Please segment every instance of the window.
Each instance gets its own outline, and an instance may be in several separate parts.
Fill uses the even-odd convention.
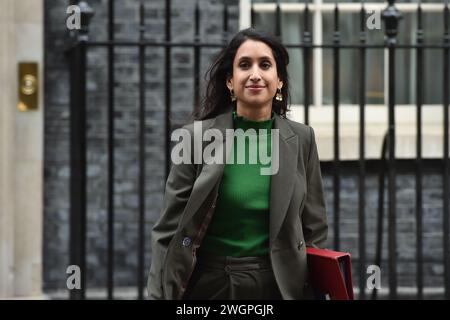
[[[387,49],[367,49],[366,54],[366,128],[367,158],[380,158],[382,138],[387,129]],[[415,157],[416,108],[416,49],[398,49],[396,55],[396,98],[397,144],[397,155],[408,158]],[[341,158],[356,159],[359,151],[355,148],[359,133],[359,76],[361,68],[359,64],[359,53],[357,49],[340,49],[340,118]],[[438,157],[442,156],[442,78],[442,49],[424,49],[424,79],[423,136],[423,157]],[[333,58],[332,49],[313,49],[313,95],[310,110],[310,124],[320,130],[318,139],[322,139],[323,157],[332,159],[333,150],[332,137],[333,109]],[[311,0],[309,4],[311,27],[314,45],[327,44],[333,42],[334,13],[335,0]],[[286,44],[303,42],[304,1],[294,0],[280,0],[282,41]],[[251,25],[250,7],[253,3],[254,13],[253,27],[274,33],[276,1],[262,0],[240,0],[241,9],[240,26],[244,28]],[[291,83],[292,119],[303,122],[303,49],[289,48],[290,60],[289,71]],[[361,7],[361,0],[338,1],[340,38],[342,44],[357,44],[359,40],[359,14]],[[444,31],[443,18],[444,3],[430,0],[422,0],[424,40],[426,44],[442,44]],[[399,22],[398,44],[416,44],[418,1],[396,0],[396,6],[401,12],[404,18]],[[366,30],[367,44],[382,44],[385,39],[382,21],[380,30]],[[364,5],[368,15],[375,10],[380,13],[387,6],[387,2],[376,0],[366,0]],[[432,145],[427,145],[427,140],[433,141]],[[347,149],[345,143],[349,144]]]

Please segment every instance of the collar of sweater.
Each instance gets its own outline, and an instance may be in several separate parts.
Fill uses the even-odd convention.
[[[239,128],[244,130],[249,129],[251,128],[256,130],[259,129],[271,129],[272,127],[275,116],[274,117],[274,112],[272,111],[270,119],[259,121],[252,120],[247,118],[243,116],[238,116],[236,111],[234,108],[233,113],[233,121],[235,129],[239,129]]]

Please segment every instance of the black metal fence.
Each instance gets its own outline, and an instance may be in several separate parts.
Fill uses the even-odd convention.
[[[339,9],[337,4],[334,11],[334,28],[333,43],[313,45],[310,24],[312,15],[305,0],[303,43],[285,45],[289,48],[297,48],[303,51],[304,91],[304,123],[309,124],[309,108],[312,104],[311,86],[312,72],[311,65],[313,50],[319,48],[333,50],[334,159],[333,163],[334,209],[334,249],[340,250],[340,185],[339,132],[340,78],[339,57],[341,50],[358,50],[361,69],[359,75],[359,162],[358,177],[359,211],[358,215],[359,247],[358,265],[360,298],[365,299],[366,234],[365,229],[365,180],[366,170],[365,147],[366,63],[367,49],[388,49],[388,131],[386,135],[382,154],[388,153],[385,165],[388,181],[388,238],[389,298],[397,298],[396,215],[396,170],[395,137],[396,124],[394,115],[396,86],[395,77],[395,54],[397,50],[415,50],[417,71],[416,84],[417,95],[416,108],[417,116],[416,193],[417,280],[418,298],[423,298],[423,223],[422,180],[423,174],[422,151],[422,123],[424,52],[428,49],[442,49],[443,80],[443,154],[442,164],[443,198],[443,252],[445,297],[450,300],[449,215],[448,179],[449,173],[448,145],[449,65],[450,33],[449,22],[449,9],[446,2],[443,13],[444,25],[441,45],[425,45],[422,24],[422,12],[420,2],[417,8],[417,43],[412,45],[397,44],[398,24],[402,17],[392,0],[388,0],[389,4],[382,13],[385,29],[385,42],[381,44],[368,44],[365,26],[366,11],[362,2],[360,13],[360,43],[350,45],[342,43],[339,27]],[[144,41],[144,3],[140,7],[140,41],[115,41],[114,36],[114,0],[109,0],[108,11],[108,41],[94,42],[88,40],[89,22],[94,13],[85,1],[78,1],[81,12],[81,28],[72,38],[68,51],[71,72],[70,115],[71,184],[70,189],[70,262],[85,270],[86,265],[86,54],[90,47],[104,47],[108,49],[108,209],[108,257],[107,276],[108,298],[112,300],[114,291],[113,274],[114,245],[113,238],[114,208],[113,204],[114,184],[114,145],[113,141],[114,125],[114,58],[113,51],[115,47],[139,47],[139,134],[139,234],[137,287],[138,298],[143,300],[146,275],[144,268],[144,233],[150,230],[144,230],[145,202],[145,162],[144,158],[145,144],[144,128],[145,90],[144,58],[146,47],[165,48],[165,138],[166,178],[170,169],[171,59],[171,49],[177,47],[192,48],[194,55],[194,88],[193,107],[198,107],[200,99],[200,53],[203,48],[222,48],[228,39],[228,6],[223,6],[223,41],[219,43],[206,43],[201,41],[199,31],[200,12],[199,5],[195,3],[195,36],[192,42],[175,43],[171,39],[171,0],[165,0],[165,41],[158,42]],[[84,299],[86,286],[84,271],[81,280],[81,290],[71,290],[71,299]],[[378,230],[382,232],[383,207],[383,183],[380,183],[380,197]],[[276,9],[276,35],[281,37],[281,11],[278,3]],[[381,260],[381,235],[377,242],[377,263]],[[384,170],[380,174],[380,180],[384,182]]]

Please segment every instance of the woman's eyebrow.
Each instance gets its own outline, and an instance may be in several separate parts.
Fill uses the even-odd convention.
[[[247,56],[243,56],[239,58],[239,61],[246,60],[252,60],[252,58]],[[272,60],[272,58],[268,56],[263,56],[258,58],[260,60]]]

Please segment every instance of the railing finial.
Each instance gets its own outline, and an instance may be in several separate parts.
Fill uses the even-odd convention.
[[[76,38],[80,41],[88,41],[89,25],[91,20],[95,13],[93,9],[89,5],[86,1],[83,0],[78,2],[78,5],[80,9],[80,17],[81,27]]]
[[[394,4],[395,0],[389,0],[389,6],[383,10],[382,15],[382,19],[385,24],[385,33],[387,37],[386,41],[388,45],[392,45],[396,43],[396,38],[398,30],[398,23],[403,17],[400,11],[396,8]]]

